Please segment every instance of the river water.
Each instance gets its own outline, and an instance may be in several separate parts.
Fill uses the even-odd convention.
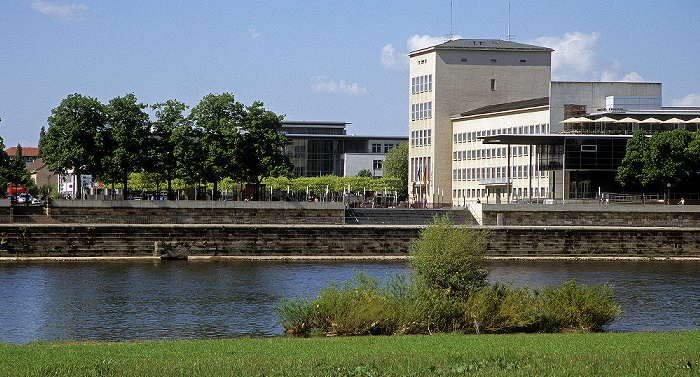
[[[141,261],[100,261],[93,262],[0,263],[0,342],[21,343],[36,341],[115,341],[173,339],[195,339],[280,336],[283,330],[276,322],[273,310],[281,298],[290,298],[296,294],[313,295],[330,281],[341,282],[350,278],[355,268],[383,279],[387,273],[412,273],[405,261]],[[533,287],[559,283],[574,278],[585,285],[612,283],[615,300],[622,306],[622,315],[606,329],[612,331],[664,331],[700,329],[700,261],[525,261],[488,261],[491,281],[512,282]]]

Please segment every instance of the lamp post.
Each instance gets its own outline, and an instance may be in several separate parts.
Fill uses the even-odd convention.
[[[670,193],[671,183],[668,183],[666,184],[667,188],[667,192],[666,203],[667,205],[670,204]]]

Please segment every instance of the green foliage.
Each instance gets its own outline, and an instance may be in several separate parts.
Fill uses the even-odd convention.
[[[420,280],[430,289],[446,290],[450,294],[458,294],[485,286],[488,273],[484,268],[485,252],[488,242],[489,232],[485,230],[478,230],[472,227],[459,227],[454,225],[448,216],[438,217],[421,231],[420,237],[412,243],[409,252],[412,257],[410,263]]]
[[[96,99],[76,94],[72,94],[62,101],[60,105],[52,110],[52,114],[48,119],[48,129],[40,143],[43,160],[51,171],[63,174],[72,169],[76,175],[86,174],[101,175],[102,171],[102,157],[106,154],[102,137],[107,118],[105,107]],[[79,190],[78,197],[82,197]]]
[[[612,300],[612,287],[606,284],[587,287],[581,284],[577,284],[575,280],[570,280],[557,287],[546,286],[536,295],[538,300],[539,313],[538,323],[541,331],[576,330],[582,330],[586,331],[599,330],[604,326],[612,322],[619,313],[620,309]]]
[[[399,196],[401,200],[406,200],[408,196],[408,159],[409,145],[406,143],[402,143],[397,146],[390,149],[386,155],[382,166],[383,168],[384,176],[388,178],[395,178],[401,181],[402,185]]]
[[[270,177],[263,180],[263,183],[267,186],[277,190],[284,191],[288,187],[293,191],[298,192],[305,191],[307,187],[314,193],[325,193],[326,187],[333,193],[341,193],[349,191],[351,192],[376,191],[382,191],[386,188],[389,191],[393,191],[400,190],[401,186],[400,181],[394,178],[376,178],[352,176],[350,177],[326,176],[319,177],[301,177],[297,178],[279,177]]]
[[[169,100],[164,103],[161,103],[151,106],[155,110],[156,120],[153,124],[153,130],[150,140],[151,145],[150,152],[150,164],[146,168],[146,172],[161,174],[168,184],[168,198],[173,200],[172,181],[181,175],[184,163],[187,161],[186,154],[182,155],[187,149],[188,138],[191,133],[191,122],[184,116],[184,112],[187,108],[186,104],[173,100]]]
[[[372,173],[370,170],[366,169],[362,169],[355,175],[358,177],[373,177]]]
[[[320,290],[316,298],[284,300],[276,309],[280,324],[289,332],[298,333],[317,331],[335,335],[406,334],[444,332],[482,333],[545,332],[576,330],[585,331],[598,331],[612,322],[619,313],[619,307],[613,302],[611,287],[607,285],[586,287],[572,280],[557,287],[548,286],[538,291],[497,282],[489,287],[486,282],[487,273],[484,268],[484,250],[488,241],[488,233],[468,227],[455,227],[447,217],[436,218],[424,230],[411,247],[411,263],[416,273],[411,280],[396,274],[383,281],[356,271],[352,279],[340,286],[332,283]]]
[[[655,132],[648,138],[642,130],[636,132],[627,144],[626,154],[618,170],[616,179],[627,189],[639,189],[654,190],[665,187],[669,183],[678,190],[694,190],[700,182],[700,135],[683,130],[677,129],[669,132]]]
[[[148,115],[143,111],[147,106],[138,102],[134,94],[128,94],[123,97],[117,97],[111,100],[106,108],[107,122],[103,135],[103,142],[101,154],[103,168],[99,177],[105,178],[109,182],[121,182],[124,188],[123,193],[124,199],[126,199],[128,190],[128,178],[130,173],[137,172],[146,166],[148,159],[148,149],[147,138],[150,132],[150,121]]]

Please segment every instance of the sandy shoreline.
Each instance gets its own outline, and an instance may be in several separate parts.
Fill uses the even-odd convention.
[[[191,256],[186,260],[191,262],[204,261],[288,261],[387,261],[406,260],[410,257],[406,255],[390,256],[307,256],[301,255],[291,256],[270,256]],[[539,260],[543,261],[554,260],[589,261],[700,261],[700,257],[665,257],[661,258],[653,257],[621,256],[487,256],[486,260]],[[0,263],[7,262],[78,262],[83,261],[87,262],[104,261],[162,261],[159,256],[144,256],[102,257],[97,257],[0,257]]]

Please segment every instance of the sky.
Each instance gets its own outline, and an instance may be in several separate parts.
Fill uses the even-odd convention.
[[[267,109],[293,120],[349,122],[347,133],[359,135],[406,136],[408,131],[410,81],[407,52],[443,42],[448,35],[459,38],[507,39],[510,3],[510,32],[517,42],[552,47],[552,80],[662,82],[664,106],[700,106],[700,34],[697,17],[700,12],[700,0],[659,2],[643,0],[597,1],[468,1],[463,0],[403,1],[267,1],[37,0],[0,0],[0,134],[6,146],[37,146],[41,126],[46,126],[52,109],[70,94],[77,93],[105,102],[132,92],[140,102],[151,105],[174,98],[194,108],[205,95],[229,92],[245,106],[261,100]]]

